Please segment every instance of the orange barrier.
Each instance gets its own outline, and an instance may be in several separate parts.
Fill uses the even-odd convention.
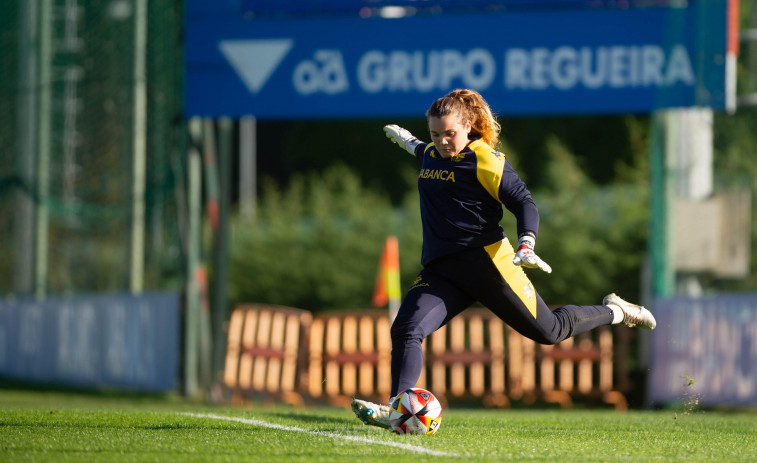
[[[307,311],[287,307],[266,305],[245,305],[238,307],[232,312],[228,326],[228,339],[223,381],[224,385],[232,391],[232,403],[242,403],[246,395],[256,395],[276,398],[295,405],[304,405],[304,400],[301,393],[306,370],[300,363],[303,357],[302,352],[313,316]]]
[[[368,310],[321,313],[314,317],[299,309],[255,305],[236,308],[231,317],[224,384],[233,391],[235,399],[247,395],[276,395],[294,404],[303,404],[303,397],[345,407],[354,396],[381,402],[388,400],[390,383],[390,323],[386,310]],[[481,400],[486,406],[507,407],[513,399],[527,403],[542,400],[570,407],[574,399],[601,400],[620,410],[627,408],[626,398],[615,387],[613,365],[613,339],[610,327],[603,327],[552,346],[540,345],[519,334],[486,309],[468,309],[424,341],[425,365],[417,386],[429,389],[443,402],[451,400]]]
[[[325,399],[335,405],[347,405],[353,396],[357,395],[364,398],[383,401],[387,400],[391,384],[390,367],[390,357],[391,345],[389,320],[386,310],[359,310],[361,311],[339,312],[318,314],[311,324],[309,350],[308,395],[316,399]]]
[[[447,400],[481,398],[486,406],[507,407],[511,400],[522,400],[526,403],[542,400],[556,403],[565,408],[570,407],[574,398],[602,400],[618,409],[627,409],[627,402],[622,393],[614,390],[613,375],[613,347],[611,327],[603,327],[552,346],[539,344],[519,334],[486,309],[469,309],[429,337],[426,344],[426,367],[429,375],[426,387]]]
[[[532,403],[539,399],[559,404],[564,408],[570,408],[574,399],[599,400],[612,405],[618,410],[627,410],[627,401],[624,395],[615,388],[614,378],[613,345],[612,330],[608,325],[563,341],[555,345],[541,345],[516,333],[508,326],[508,394],[511,399]]]
[[[506,387],[505,324],[487,309],[469,309],[430,336],[425,343],[425,367],[428,375],[425,386],[444,401],[457,398],[481,398],[487,406],[498,406],[503,407],[509,405]]]

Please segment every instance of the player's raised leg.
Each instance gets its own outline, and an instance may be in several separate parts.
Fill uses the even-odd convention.
[[[621,322],[630,327],[636,327],[648,330],[653,330],[656,326],[656,320],[650,311],[644,307],[625,301],[614,293],[612,293],[604,297],[603,304],[613,309],[614,317],[613,323],[619,323]]]

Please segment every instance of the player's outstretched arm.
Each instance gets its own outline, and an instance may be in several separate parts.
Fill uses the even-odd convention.
[[[534,253],[535,239],[534,237],[524,233],[519,239],[519,244],[515,256],[513,260],[513,264],[520,266],[531,268],[538,268],[550,274],[552,270],[550,266]]]
[[[385,126],[383,130],[388,138],[393,142],[397,144],[411,154],[415,156],[415,149],[421,142],[407,130],[394,124],[390,124]]]

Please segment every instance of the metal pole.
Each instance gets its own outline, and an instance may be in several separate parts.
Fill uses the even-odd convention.
[[[35,212],[33,183],[37,135],[38,102],[37,97],[38,79],[38,59],[37,48],[39,31],[38,26],[38,1],[28,1],[19,4],[19,27],[18,40],[19,62],[17,108],[17,133],[18,147],[16,157],[16,171],[21,183],[15,197],[14,241],[17,254],[14,264],[14,291],[21,294],[32,294],[34,290],[34,252],[35,248],[34,235]]]
[[[146,161],[146,58],[147,40],[147,0],[136,0],[134,23],[134,70],[133,74],[134,84],[133,133],[133,153],[132,216],[131,241],[130,289],[132,293],[141,293],[144,285],[144,253]]]
[[[187,182],[188,198],[188,215],[186,289],[184,367],[184,385],[185,395],[191,397],[197,393],[198,387],[198,372],[200,305],[198,285],[195,274],[199,266],[201,243],[201,194],[202,186],[201,173],[202,163],[201,156],[196,147],[197,140],[201,137],[202,123],[197,117],[189,121],[189,130],[191,137],[188,153],[188,178]]]
[[[228,297],[227,293],[229,256],[229,221],[230,217],[232,156],[233,142],[233,122],[229,117],[224,117],[219,120],[219,141],[218,158],[219,180],[219,224],[215,239],[215,259],[213,282],[213,338],[214,342],[213,371],[219,372],[223,369],[226,345],[225,341],[224,330],[228,315]]]
[[[240,158],[239,177],[240,187],[239,198],[240,216],[243,221],[252,222],[255,220],[256,196],[256,181],[257,177],[256,168],[256,160],[257,156],[256,145],[256,118],[253,116],[246,116],[240,119]]]
[[[39,79],[40,88],[39,107],[37,177],[37,187],[35,259],[35,294],[38,299],[44,299],[47,293],[48,275],[49,223],[48,197],[49,191],[49,169],[51,146],[52,88],[52,18],[53,0],[42,0],[40,6]]]
[[[215,127],[215,120],[207,118],[203,121],[202,144],[202,154],[204,162],[203,170],[205,182],[206,209],[213,233],[217,232],[218,222],[218,192],[219,188],[218,183],[218,172],[216,148]]]
[[[660,296],[664,297],[672,293],[673,282],[672,263],[670,258],[669,241],[669,222],[668,218],[671,212],[671,197],[670,176],[667,152],[666,111],[657,111],[652,114],[651,121],[651,202],[650,233],[648,241],[648,247],[651,259],[651,292],[653,297]]]
[[[680,108],[668,111],[668,158],[672,164],[670,179],[673,184],[671,190],[671,202],[673,207],[668,215],[671,219],[668,245],[670,249],[672,272],[675,286],[673,293],[694,296],[702,295],[702,275],[680,266],[676,259],[678,246],[687,246],[689,239],[684,235],[674,233],[678,224],[674,221],[680,218],[676,209],[679,200],[705,201],[713,194],[713,113],[711,108]]]
[[[206,209],[212,232],[213,239],[217,241],[217,236],[219,224],[219,188],[217,150],[215,132],[215,120],[206,117],[202,123],[201,141],[202,145],[203,172]],[[216,291],[212,282],[208,280],[207,273],[203,273],[204,279],[204,290],[199,291],[202,295],[201,300],[199,324],[200,336],[199,340],[200,362],[200,387],[208,387],[212,384],[213,360],[213,318],[212,313],[215,309],[213,298]],[[200,140],[196,138],[198,147]]]

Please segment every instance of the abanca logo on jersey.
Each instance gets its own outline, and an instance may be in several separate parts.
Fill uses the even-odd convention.
[[[419,178],[449,181],[455,182],[454,172],[452,171],[437,169],[421,169],[420,173]]]

